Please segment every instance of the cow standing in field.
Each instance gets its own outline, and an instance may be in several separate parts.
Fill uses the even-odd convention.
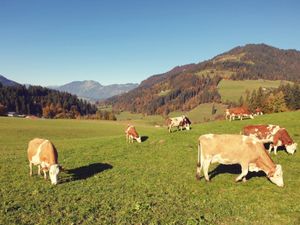
[[[240,164],[242,172],[236,179],[236,182],[241,180],[246,181],[246,176],[249,172],[256,171],[256,172],[261,170],[265,172],[267,176],[272,182],[281,187],[284,186],[282,169],[281,165],[274,163],[267,152],[265,151],[263,143],[256,138],[242,135],[237,135],[225,134],[221,135],[211,134],[207,134],[199,137],[198,148],[198,159],[196,176],[199,180],[202,168],[203,170],[204,176],[207,181],[209,181],[208,170],[211,163],[232,164]]]
[[[128,125],[127,129],[125,131],[126,136],[126,140],[130,143],[133,143],[133,140],[135,140],[139,143],[141,143],[141,138],[137,132],[134,126],[130,125]]]
[[[47,179],[47,174],[48,170],[49,172],[50,179],[52,184],[56,185],[58,181],[58,175],[60,171],[61,167],[58,163],[58,154],[56,149],[54,145],[48,140],[36,138],[32,140],[31,140],[28,145],[28,151],[27,149],[30,171],[30,176],[32,176],[32,165],[34,165],[38,166],[38,175],[41,175],[41,168],[44,174],[44,178]]]
[[[177,127],[177,131],[179,129],[182,131],[184,127],[186,130],[190,130],[191,121],[184,115],[183,115],[179,117],[169,118],[166,120],[166,123],[168,127],[169,132],[171,133],[172,129],[172,127]]]
[[[254,119],[253,115],[248,108],[244,107],[238,107],[234,108],[226,109],[225,115],[225,119],[231,121],[236,119],[234,118],[237,118],[241,120],[243,120],[243,118],[249,118]]]
[[[274,150],[275,156],[277,153],[277,148],[280,146],[284,146],[286,150],[289,154],[294,154],[295,151],[297,147],[297,143],[295,143],[289,135],[286,129],[284,128],[280,128],[280,126],[276,125],[248,125],[250,126],[245,126],[243,129],[243,133],[244,135],[253,136],[259,139],[264,143],[270,143],[268,150],[270,154],[272,149],[274,146]]]

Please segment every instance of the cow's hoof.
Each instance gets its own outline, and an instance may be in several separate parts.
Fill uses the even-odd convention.
[[[201,176],[198,174],[196,174],[196,179],[199,180],[201,179]]]

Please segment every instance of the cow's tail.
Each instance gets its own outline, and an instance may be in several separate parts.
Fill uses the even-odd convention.
[[[197,163],[196,178],[197,179],[199,180],[200,179],[202,166],[201,161],[201,144],[199,140],[198,145],[198,152]]]

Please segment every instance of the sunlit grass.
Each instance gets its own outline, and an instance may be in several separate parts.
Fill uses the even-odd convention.
[[[125,123],[118,122],[64,120],[32,120],[8,118],[0,118],[0,179],[1,183],[0,202],[0,224],[258,224],[299,224],[300,218],[299,178],[300,162],[299,151],[294,156],[280,150],[277,156],[272,155],[273,160],[283,165],[285,188],[280,188],[268,181],[267,177],[254,177],[245,183],[234,183],[235,173],[223,173],[215,176],[209,184],[203,180],[195,181],[197,149],[197,138],[203,133],[239,133],[243,126],[250,124],[270,123],[285,126],[296,142],[300,142],[300,112],[290,112],[257,117],[253,120],[237,121],[219,121],[194,125],[192,130],[168,133],[166,128],[156,127],[134,120],[138,132],[145,138],[143,143],[127,144],[124,136]],[[27,142],[34,137],[43,137],[52,140],[59,150],[59,162],[68,170],[60,175],[61,183],[55,186],[37,176],[30,177],[26,154]],[[209,169],[215,169],[216,165]]]

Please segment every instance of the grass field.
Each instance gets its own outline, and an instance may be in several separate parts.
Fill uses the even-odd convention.
[[[275,162],[283,165],[285,188],[280,188],[273,184],[265,176],[253,177],[245,183],[235,183],[234,180],[239,172],[239,167],[227,166],[225,170],[214,177],[210,183],[206,183],[203,179],[199,181],[195,180],[197,149],[197,138],[203,133],[239,133],[242,127],[247,124],[259,123],[278,124],[287,128],[290,134],[296,142],[300,143],[300,111],[262,116],[251,120],[229,122],[219,121],[193,125],[193,130],[169,133],[166,128],[156,128],[146,123],[131,121],[145,140],[143,143],[126,144],[124,135],[125,123],[117,122],[66,120],[33,120],[9,118],[0,118],[0,182],[0,224],[254,224],[258,225],[277,224],[300,224],[300,192],[299,188],[300,154],[290,155],[283,151],[279,151],[277,156],[271,155]],[[67,170],[60,174],[61,183],[56,186],[51,186],[50,181],[37,176],[29,177],[29,172],[26,151],[28,141],[35,137],[42,137],[52,140],[58,148],[60,162]],[[218,166],[210,166],[210,171]]]
[[[251,95],[253,90],[257,90],[259,87],[270,88],[277,88],[281,83],[282,82],[287,83],[287,81],[283,81],[275,80],[277,81],[263,80],[246,80],[240,81],[228,80],[222,79],[224,80],[221,80],[218,86],[219,90],[218,90],[221,96],[222,100],[222,102],[226,102],[228,100],[237,102],[242,95],[245,99],[246,94],[246,90],[249,90]]]

